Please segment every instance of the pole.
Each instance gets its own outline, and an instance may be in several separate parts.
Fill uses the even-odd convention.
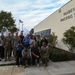
[[[16,32],[20,33],[20,20],[18,26],[19,30]]]
[[[23,23],[22,25],[22,32],[23,30]]]
[[[20,21],[19,23],[19,32],[20,30]]]

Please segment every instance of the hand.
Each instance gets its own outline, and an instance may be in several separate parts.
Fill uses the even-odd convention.
[[[6,46],[3,47],[6,48]]]
[[[40,47],[37,48],[40,50]]]
[[[42,59],[45,59],[47,57],[43,56]]]
[[[18,46],[22,45],[23,44],[18,44]]]
[[[18,46],[20,45],[19,43]]]
[[[39,56],[35,56],[38,58],[39,58]]]

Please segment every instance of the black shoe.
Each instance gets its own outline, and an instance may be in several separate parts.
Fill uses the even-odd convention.
[[[23,67],[26,68],[26,66]]]

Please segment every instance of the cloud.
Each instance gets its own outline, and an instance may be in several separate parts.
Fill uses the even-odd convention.
[[[32,28],[47,17],[52,13],[58,9],[70,0],[0,0],[0,12],[2,10],[10,12],[10,10],[13,15],[14,19],[16,19],[16,24],[18,28],[19,20],[19,19],[23,20],[24,24],[24,27],[28,29],[29,30]]]

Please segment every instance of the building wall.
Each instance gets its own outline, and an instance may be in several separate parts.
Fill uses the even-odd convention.
[[[44,20],[34,27],[34,31],[35,33],[41,31],[49,29],[51,29],[51,32],[55,32],[55,33],[58,37],[58,42],[57,47],[67,50],[69,49],[63,44],[61,40],[63,37],[63,33],[67,30],[72,26],[75,26],[75,0],[72,0],[66,4],[62,7],[56,11]]]

